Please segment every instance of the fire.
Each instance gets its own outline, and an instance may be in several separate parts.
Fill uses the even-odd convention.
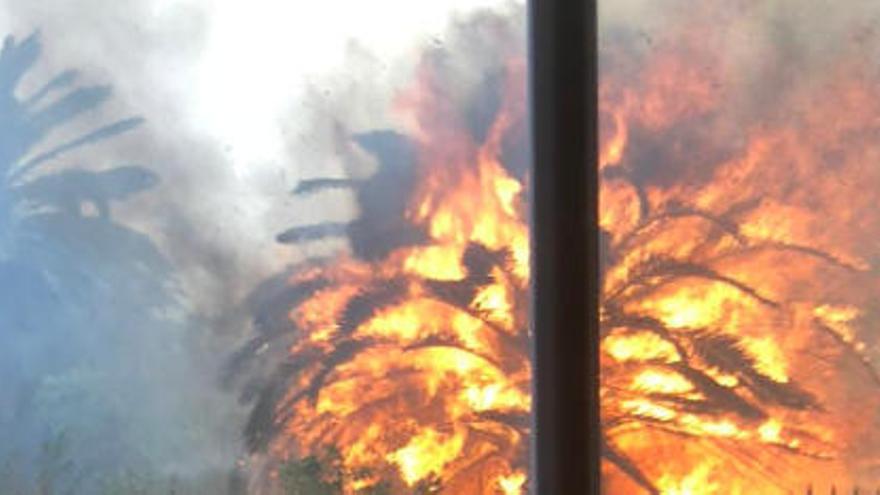
[[[636,57],[613,43],[600,53],[606,67],[601,82],[600,219],[603,252],[600,318],[603,469],[607,493],[691,494],[788,493],[811,482],[802,476],[855,482],[863,465],[880,463],[879,452],[854,448],[875,426],[880,384],[867,319],[878,287],[869,233],[880,234],[879,198],[870,185],[880,183],[880,148],[870,136],[879,129],[880,99],[844,65],[784,103],[800,109],[785,118],[754,117],[734,131],[724,122],[735,94],[719,82],[732,77],[716,38],[695,22],[656,40],[650,55]],[[524,63],[520,56],[506,61],[501,106],[479,139],[439,86],[438,68],[427,63],[415,88],[400,101],[416,146],[415,185],[407,195],[400,228],[420,230],[424,238],[394,246],[374,259],[345,256],[295,272],[287,284],[307,294],[293,303],[289,317],[296,334],[280,373],[265,390],[248,430],[253,448],[265,448],[277,462],[318,454],[329,445],[339,451],[345,475],[344,493],[356,493],[389,479],[395,494],[426,486],[451,494],[522,494],[527,484],[530,395],[529,331],[528,327],[529,245],[526,206],[528,175],[517,175],[504,160],[503,144],[525,118]]]
[[[522,494],[527,481],[530,401],[530,365],[526,305],[529,274],[529,240],[524,201],[525,185],[502,161],[502,142],[512,126],[524,120],[524,61],[515,57],[504,66],[508,76],[506,98],[482,141],[475,141],[465,128],[455,128],[454,122],[417,118],[418,126],[409,131],[416,138],[416,187],[409,193],[402,219],[422,232],[423,240],[390,249],[376,261],[347,257],[297,271],[287,281],[292,288],[309,293],[291,307],[290,318],[299,335],[288,348],[288,371],[280,377],[275,393],[262,395],[271,408],[267,419],[253,418],[249,431],[252,444],[265,448],[278,461],[321,455],[329,446],[339,452],[344,493],[359,493],[389,482],[394,493],[410,493],[437,485],[447,493]],[[433,111],[420,105],[435,95],[415,94],[418,105],[401,107],[418,114]]]
[[[642,372],[634,378],[632,385],[633,388],[649,392],[672,394],[679,394],[693,390],[693,385],[685,378],[677,374],[649,369]]]
[[[460,455],[463,445],[463,435],[454,433],[447,436],[441,435],[431,429],[427,429],[411,439],[407,445],[389,455],[388,459],[399,466],[404,481],[409,485],[413,485],[420,480],[427,478],[431,474],[439,475],[447,464]]]
[[[521,493],[527,478],[525,473],[521,472],[517,472],[507,476],[498,478],[499,487],[504,495],[513,495]]]
[[[658,37],[648,57],[640,59],[619,45],[609,43],[602,55],[608,68],[601,81],[600,225],[603,229],[602,354],[602,405],[606,484],[610,492],[676,494],[791,493],[817,480],[835,480],[840,485],[879,481],[862,467],[876,463],[880,449],[863,443],[876,427],[878,363],[867,340],[870,330],[865,314],[878,287],[867,232],[875,232],[878,218],[873,208],[854,196],[877,198],[872,181],[879,175],[863,161],[880,151],[875,142],[850,138],[851,133],[874,132],[880,112],[880,99],[865,92],[873,83],[847,61],[779,106],[808,104],[785,118],[745,120],[734,134],[726,121],[744,118],[728,105],[738,97],[732,79],[730,54],[719,50],[730,31],[705,32],[713,15],[699,9]],[[622,68],[628,59],[637,66]]]
[[[703,495],[726,494],[735,495],[741,493],[739,490],[731,492],[730,487],[721,486],[717,481],[712,481],[712,473],[715,468],[712,462],[705,462],[698,466],[691,472],[680,479],[674,476],[664,475],[658,483],[658,485],[663,495]]]

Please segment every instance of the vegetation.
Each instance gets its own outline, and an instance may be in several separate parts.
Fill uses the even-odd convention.
[[[91,117],[100,116],[113,91],[105,85],[80,85],[77,71],[65,70],[28,95],[18,85],[42,55],[42,44],[38,32],[22,40],[7,36],[0,49],[0,281],[0,440],[0,495],[225,494],[230,483],[228,472],[197,474],[185,482],[167,476],[169,460],[184,458],[205,433],[198,425],[184,422],[187,398],[160,388],[185,375],[185,339],[190,322],[179,301],[171,267],[148,236],[129,227],[114,216],[114,207],[158,186],[160,177],[147,166],[108,164],[108,160],[90,152],[90,163],[73,166],[68,154],[105,142],[141,127],[142,117],[128,117],[82,131]]]

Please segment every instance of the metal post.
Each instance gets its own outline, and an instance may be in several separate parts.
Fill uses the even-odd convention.
[[[530,4],[530,68],[533,153],[532,224],[533,281],[532,318],[535,345],[533,391],[536,426],[533,444],[534,465],[532,493],[542,495],[599,494],[598,317],[598,272],[597,159],[596,0],[532,0]]]

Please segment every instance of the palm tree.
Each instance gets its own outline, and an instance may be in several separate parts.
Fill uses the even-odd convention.
[[[65,70],[31,94],[22,95],[18,84],[39,58],[42,48],[39,32],[20,40],[7,36],[0,52],[0,324],[0,438],[0,460],[16,454],[27,477],[38,478],[39,444],[64,436],[76,469],[65,469],[63,480],[47,476],[57,488],[67,483],[67,490],[92,491],[101,476],[128,468],[147,469],[169,441],[154,434],[160,430],[130,416],[140,408],[143,422],[155,414],[157,423],[165,419],[149,401],[137,407],[139,389],[143,394],[150,379],[148,360],[164,355],[170,362],[184,361],[180,348],[186,322],[173,288],[170,266],[147,236],[121,224],[114,219],[111,206],[158,185],[158,176],[146,167],[131,164],[103,170],[62,166],[61,160],[70,152],[92,146],[138,128],[144,121],[139,117],[125,118],[90,130],[60,143],[51,142],[55,131],[76,129],[78,118],[101,108],[112,96],[109,86],[78,86],[78,72]],[[180,434],[181,428],[170,428],[168,438]]]
[[[616,234],[602,231],[601,270],[604,280],[600,303],[600,337],[604,347],[602,374],[603,388],[603,457],[650,493],[660,493],[654,481],[643,471],[648,467],[618,446],[615,437],[631,428],[715,442],[734,456],[739,447],[726,432],[713,432],[693,426],[698,422],[712,423],[724,418],[739,431],[750,432],[742,444],[761,442],[758,429],[773,417],[773,410],[819,415],[825,407],[817,397],[794,380],[782,380],[761,367],[735,328],[672,326],[642,303],[655,301],[663,289],[678,284],[722,286],[731,290],[730,304],[755,304],[769,321],[784,311],[784,303],[762,293],[758,288],[724,272],[722,261],[761,253],[778,252],[813,260],[842,271],[856,273],[863,269],[815,247],[751,237],[741,230],[739,221],[760,205],[757,200],[731,206],[724,212],[709,211],[683,201],[675,200],[652,206],[628,167],[615,166],[604,169],[601,180],[625,183],[633,190],[639,216],[631,228]],[[792,455],[826,460],[835,454],[834,446],[825,445],[801,424],[784,424],[788,440],[773,438],[758,445]],[[880,377],[868,359],[853,341],[842,338],[839,332],[816,320],[815,328],[833,341],[847,357],[857,362],[874,386],[880,386]],[[689,222],[699,222],[709,233],[687,251],[671,253],[662,238]],[[632,388],[629,384],[644,370],[657,370],[687,387],[689,392]],[[650,334],[652,349],[665,351],[612,359],[611,340],[643,337]],[[624,404],[658,406],[658,410],[636,407],[620,407]],[[693,235],[704,235],[702,230],[678,230]]]
[[[280,242],[297,243],[328,236],[348,236],[355,259],[310,260],[272,280],[254,294],[253,306],[258,334],[237,353],[230,368],[238,372],[254,361],[276,363],[266,379],[249,382],[243,398],[254,402],[245,437],[251,450],[308,456],[328,444],[340,448],[372,421],[386,432],[412,420],[422,428],[438,428],[443,421],[452,422],[492,447],[492,455],[465,459],[444,475],[452,484],[479,472],[479,466],[501,456],[517,470],[528,466],[523,440],[530,434],[528,410],[473,410],[452,420],[440,413],[447,404],[440,395],[458,393],[454,388],[402,404],[394,397],[418,395],[423,370],[405,357],[426,349],[450,349],[508,378],[527,375],[530,344],[526,315],[527,287],[515,284],[508,251],[471,242],[460,260],[466,275],[455,281],[435,280],[390,270],[386,263],[395,249],[425,242],[425,232],[405,219],[404,212],[420,170],[413,166],[409,138],[387,130],[354,136],[353,140],[380,160],[379,171],[369,179],[325,178],[303,181],[294,193],[309,194],[332,188],[350,188],[364,215],[349,223],[330,223],[295,227],[279,235]],[[603,404],[602,444],[604,460],[649,493],[660,493],[656,473],[649,472],[654,462],[633,455],[620,440],[626,431],[655,432],[688,441],[706,442],[761,472],[743,452],[749,442],[794,458],[827,459],[836,454],[835,447],[824,443],[802,424],[769,421],[790,413],[814,419],[828,406],[796,379],[783,380],[766,370],[750,350],[745,337],[722,325],[694,328],[669,325],[650,306],[664,289],[676,284],[705,284],[724,287],[732,293],[731,304],[754,304],[769,320],[783,313],[786,304],[725,270],[722,260],[772,252],[808,259],[843,272],[858,273],[863,268],[813,246],[750,237],[739,224],[760,202],[748,201],[717,212],[703,209],[684,198],[651,205],[643,185],[626,165],[603,169],[602,181],[617,181],[632,190],[638,218],[630,228],[615,233],[603,232],[601,319]],[[473,318],[494,344],[489,352],[452,334],[426,332],[404,338],[371,334],[364,330],[376,316],[392,310],[414,295],[465,318]],[[511,332],[489,315],[473,309],[474,295],[500,279],[512,292],[516,305]],[[838,347],[842,355],[856,363],[875,387],[880,385],[880,377],[858,345],[817,319],[814,327]],[[346,379],[361,386],[353,405],[338,415],[312,415],[323,394],[340,390]],[[297,320],[296,313],[324,297],[333,311],[334,328],[319,339],[314,336],[326,327]],[[667,353],[635,355],[624,360],[613,358],[612,340],[648,337],[653,346]],[[665,232],[697,222],[702,226],[684,235],[701,236],[691,250],[670,250],[659,240]],[[687,391],[631,387],[634,379],[646,371],[661,373]],[[373,356],[386,358],[369,377],[351,377],[352,364]],[[380,394],[370,387],[369,381],[387,385]],[[527,380],[515,383],[527,394]],[[385,470],[386,481],[398,475],[391,470]],[[280,359],[266,358],[280,348]]]

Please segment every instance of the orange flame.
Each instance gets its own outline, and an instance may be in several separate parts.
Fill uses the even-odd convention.
[[[878,286],[872,262],[880,225],[877,204],[880,106],[873,82],[845,63],[783,104],[800,110],[785,118],[746,118],[735,132],[727,121],[736,91],[719,83],[733,77],[717,35],[696,22],[657,40],[648,57],[618,56],[617,46],[603,47],[602,57],[635,67],[609,66],[601,79],[600,224],[607,241],[600,309],[602,428],[606,493],[719,494],[784,494],[805,486],[804,474],[845,483],[863,479],[862,465],[880,465],[880,453],[854,447],[876,429],[878,379],[866,319]],[[272,452],[279,460],[316,453],[327,444],[338,448],[347,471],[371,471],[373,476],[347,481],[346,494],[382,478],[394,477],[398,494],[436,478],[445,494],[522,494],[526,488],[530,372],[526,299],[529,276],[529,247],[524,198],[528,180],[512,176],[501,159],[503,138],[524,118],[524,63],[508,62],[503,105],[482,142],[475,142],[464,124],[448,117],[448,104],[424,81],[400,105],[415,115],[409,134],[418,137],[420,177],[406,212],[406,221],[427,231],[425,244],[400,248],[376,263],[347,259],[293,276],[291,284],[320,279],[327,283],[290,314],[302,336],[289,351],[300,371],[277,404]],[[466,260],[474,245],[503,259],[476,280]],[[347,310],[364,294],[380,300],[386,287],[392,294],[356,319]]]
[[[450,493],[521,494],[526,482],[530,371],[524,297],[529,275],[529,241],[522,201],[524,186],[507,171],[500,160],[502,140],[511,125],[522,120],[523,62],[515,59],[508,64],[508,97],[483,143],[473,143],[463,129],[443,128],[452,145],[434,141],[433,129],[413,129],[412,135],[424,137],[420,144],[420,183],[405,215],[410,223],[425,228],[429,242],[396,250],[380,262],[369,263],[353,259],[338,260],[334,265],[295,274],[291,285],[321,279],[329,282],[290,314],[303,336],[290,350],[292,363],[307,361],[278,404],[276,414],[282,433],[274,438],[269,449],[279,459],[320,453],[327,444],[338,448],[346,472],[373,472],[371,476],[350,477],[344,491],[353,493],[380,479],[394,479],[398,490],[406,492],[421,483],[437,480]],[[370,287],[381,287],[396,279],[398,294],[349,326],[343,318],[347,308]],[[476,282],[464,260],[475,245],[501,260]],[[454,287],[472,286],[457,296]]]

